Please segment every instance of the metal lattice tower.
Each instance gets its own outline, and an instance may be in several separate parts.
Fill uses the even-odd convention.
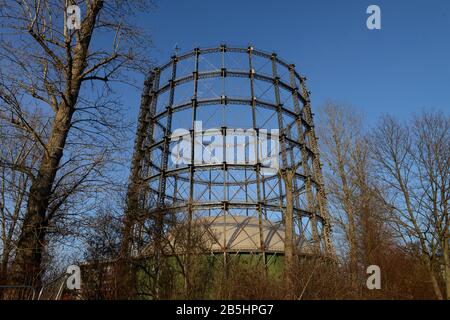
[[[226,234],[227,224],[257,223],[259,235],[247,235],[254,244],[253,248],[240,249],[264,254],[271,249],[268,245],[272,233],[267,231],[267,225],[279,226],[271,230],[275,232],[283,230],[285,206],[285,186],[280,173],[268,174],[265,165],[258,157],[251,159],[250,153],[265,147],[256,142],[265,129],[279,129],[276,139],[279,144],[279,169],[295,168],[294,191],[294,232],[298,254],[309,253],[333,255],[329,217],[309,96],[304,77],[297,73],[293,64],[288,64],[276,55],[257,50],[252,47],[244,48],[223,46],[195,49],[187,53],[172,56],[169,62],[153,70],[147,78],[142,98],[133,163],[133,171],[138,179],[140,204],[149,213],[158,212],[162,231],[167,223],[184,223],[207,217],[211,221],[219,221],[224,228],[223,239],[219,239],[215,250],[225,254],[237,251]],[[173,136],[177,129],[184,129],[184,136],[190,145],[189,152],[182,153],[183,161],[174,161],[173,150],[183,135]],[[211,136],[219,136],[222,141],[214,140],[224,150],[219,160],[211,155],[209,161],[197,161],[198,155],[211,150]],[[204,140],[199,141],[193,136],[197,131],[202,133]],[[246,130],[247,138],[238,138],[242,130]],[[244,227],[232,232],[248,232]],[[255,140],[248,139],[249,131]],[[198,129],[199,120],[202,127]]]

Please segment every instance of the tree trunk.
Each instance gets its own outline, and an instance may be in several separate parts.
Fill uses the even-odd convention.
[[[3,255],[2,260],[0,267],[0,286],[3,285],[7,285],[7,281],[8,281],[7,277],[8,273],[7,266],[8,268],[8,257],[9,253],[7,252],[9,251],[6,247],[3,251]],[[0,300],[3,299],[4,292],[5,291],[0,289]]]
[[[23,223],[22,231],[18,240],[17,251],[16,257],[12,269],[12,276],[14,284],[19,285],[30,285],[38,288],[41,284],[41,279],[42,275],[41,268],[42,256],[45,243],[46,230],[49,221],[46,213],[52,190],[53,185],[60,161],[63,155],[63,149],[65,145],[69,130],[73,113],[72,109],[65,104],[61,104],[54,121],[54,126],[47,147],[48,152],[43,156],[37,176],[33,181],[30,189],[28,203]]]
[[[429,259],[429,257],[425,256],[425,252],[422,252],[421,260],[424,265],[425,265],[427,270],[430,277],[430,279],[435,295],[438,300],[443,300],[444,298],[440,288],[439,283],[435,275],[432,263]]]
[[[351,281],[353,286],[356,287],[357,279],[357,251],[356,234],[355,217],[354,210],[353,206],[351,202],[351,193],[348,180],[347,174],[344,168],[344,157],[341,151],[341,144],[337,137],[335,139],[336,149],[339,174],[342,184],[343,202],[344,209],[347,215],[348,223],[348,228],[346,234],[349,244],[350,269]]]
[[[439,300],[443,300],[444,298],[441,291],[440,287],[435,275],[434,274],[432,270],[428,272],[430,272],[430,276],[433,288],[434,291],[437,299]]]
[[[443,249],[444,267],[444,279],[446,291],[446,299],[450,301],[450,251],[448,237],[444,237]]]

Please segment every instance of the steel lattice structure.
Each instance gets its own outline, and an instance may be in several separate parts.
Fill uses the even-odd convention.
[[[283,230],[286,205],[285,189],[281,173],[267,174],[265,166],[258,157],[250,160],[249,154],[262,146],[257,142],[253,147],[247,138],[239,139],[236,129],[244,129],[258,139],[263,129],[278,129],[279,157],[280,172],[287,168],[295,168],[294,191],[294,218],[296,247],[299,254],[310,252],[331,256],[333,251],[330,235],[330,225],[309,95],[304,78],[295,69],[294,65],[286,63],[275,54],[257,50],[252,47],[243,48],[221,45],[213,48],[198,48],[186,53],[172,56],[169,62],[153,70],[147,78],[142,98],[132,170],[132,176],[139,179],[140,205],[149,213],[157,211],[163,215],[162,223],[186,223],[208,216],[209,221],[219,220],[225,231],[226,225],[250,220],[259,224],[259,237],[249,236],[252,241],[259,240],[250,251],[265,254],[270,248],[266,245],[273,235],[263,230],[268,225],[280,226],[272,231]],[[223,154],[219,161],[197,161],[197,154],[207,151],[211,140],[208,136],[217,136],[221,134]],[[185,154],[181,163],[174,160],[173,150],[183,137],[174,138],[174,131],[183,128],[191,147]],[[224,253],[237,251],[230,246],[230,237],[225,234],[223,239],[218,239],[219,251]],[[202,125],[200,132],[207,137],[206,141],[198,141],[194,135],[200,120]],[[238,228],[232,232],[247,232],[245,228]],[[230,132],[235,145],[230,148]],[[242,161],[235,161],[240,154]]]

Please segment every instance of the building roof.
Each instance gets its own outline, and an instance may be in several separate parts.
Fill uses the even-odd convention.
[[[208,229],[209,237],[212,242],[211,247],[211,251],[216,252],[256,252],[261,251],[261,240],[266,252],[280,253],[284,253],[284,246],[285,230],[284,225],[280,222],[276,222],[267,220],[263,220],[261,225],[262,233],[262,239],[260,239],[260,233],[258,217],[223,215],[213,217],[206,217],[200,219]],[[302,247],[300,251],[311,251],[311,245],[305,243],[301,244],[297,235],[295,241],[299,250]]]
[[[257,253],[263,251],[261,244],[259,222],[258,218],[253,216],[218,215],[198,218],[193,221],[193,229],[197,235],[197,241],[201,241],[202,245],[193,245],[198,249],[205,252],[220,253],[224,252],[235,253]],[[262,242],[265,252],[274,253],[284,253],[284,247],[285,229],[282,222],[263,220],[261,225],[262,233]],[[179,228],[175,228],[168,232],[168,240],[164,250],[171,254],[182,254],[185,252],[186,236],[184,225],[180,223]],[[306,241],[302,241],[298,235],[294,235],[294,241],[298,254],[309,254],[313,253],[313,248],[312,244]],[[153,251],[153,247],[149,245],[140,253],[144,255]]]

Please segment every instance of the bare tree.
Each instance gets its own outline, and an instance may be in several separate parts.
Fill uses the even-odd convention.
[[[366,134],[362,128],[363,116],[351,107],[343,106],[332,103],[328,103],[321,109],[322,125],[319,131],[322,139],[324,159],[326,164],[325,169],[330,200],[335,216],[335,223],[342,232],[348,248],[349,266],[350,275],[354,288],[361,285],[365,267],[371,264],[380,264],[383,259],[383,251],[390,246],[395,245],[387,223],[386,214],[389,208],[385,205],[384,196],[375,175],[375,168],[369,152],[369,142]]]
[[[57,215],[67,212],[65,206],[74,192],[89,185],[93,174],[98,179],[103,177],[98,165],[104,165],[111,152],[112,137],[118,133],[110,131],[121,127],[120,105],[108,97],[117,81],[126,81],[126,71],[141,69],[148,61],[143,58],[142,49],[148,43],[139,30],[129,21],[132,14],[148,5],[148,1],[112,1],[94,0],[76,1],[25,0],[4,3],[0,9],[3,31],[0,46],[0,63],[3,71],[0,87],[0,97],[3,102],[0,117],[3,121],[8,121],[28,134],[39,146],[41,152],[34,177],[30,182],[25,213],[19,237],[12,271],[15,283],[39,285],[41,277],[41,263],[49,228],[55,228],[54,220]],[[69,5],[79,5],[82,13],[80,29],[71,30],[66,26],[67,10]],[[44,133],[30,122],[29,114],[38,109],[42,110],[47,128]],[[76,149],[76,144],[84,147]],[[69,143],[74,147],[70,150]]]
[[[319,129],[319,133],[323,147],[322,151],[326,165],[328,192],[330,195],[330,203],[333,207],[335,213],[335,221],[343,232],[348,244],[348,250],[350,271],[354,278],[357,271],[357,261],[356,210],[354,205],[355,191],[355,186],[353,183],[353,169],[352,154],[355,150],[355,145],[361,137],[361,116],[351,108],[337,105],[330,102],[325,105],[321,111],[321,121],[322,125]]]
[[[387,216],[388,208],[385,203],[384,195],[374,175],[375,173],[372,159],[370,157],[368,138],[363,137],[357,140],[351,153],[351,160],[352,166],[351,170],[352,178],[352,185],[354,186],[353,199],[352,203],[355,209],[356,215],[356,234],[358,262],[365,266],[375,264],[379,265],[386,250],[391,246],[395,246],[395,242],[393,238],[388,224]]]
[[[0,144],[2,147],[0,151],[0,221],[1,225],[0,252],[1,261],[0,266],[0,283],[6,284],[11,260],[15,253],[15,249],[18,232],[20,228],[27,197],[27,192],[30,182],[33,177],[33,169],[38,158],[38,154],[36,146],[33,140],[26,135],[21,134],[20,130],[16,130],[13,126],[0,126]],[[32,121],[36,123],[38,119],[36,118]]]
[[[372,136],[373,155],[377,163],[379,175],[389,193],[389,203],[392,209],[391,219],[396,229],[398,237],[410,248],[418,247],[421,261],[427,269],[437,299],[450,298],[449,290],[450,286],[449,253],[449,221],[448,204],[450,188],[450,147],[448,143],[450,136],[450,117],[440,112],[424,112],[408,125],[403,125],[393,118],[388,116],[383,117]]]
[[[114,263],[117,257],[120,240],[120,218],[121,211],[107,204],[104,208],[100,208],[96,216],[85,219],[83,230],[84,233],[82,237],[84,244],[84,262],[82,263],[83,273],[83,288],[82,292],[85,299],[115,299],[115,283],[117,280],[114,276]]]

